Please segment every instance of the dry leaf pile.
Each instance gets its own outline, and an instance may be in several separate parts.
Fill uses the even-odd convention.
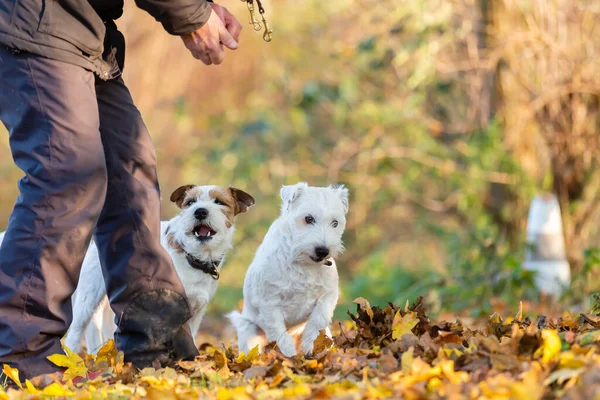
[[[531,399],[553,398],[582,399],[595,398],[600,389],[600,318],[592,314],[575,316],[566,314],[559,318],[538,317],[536,321],[523,317],[521,310],[516,317],[504,320],[497,315],[490,316],[484,329],[467,328],[459,321],[434,323],[427,316],[420,298],[411,306],[400,307],[390,304],[386,308],[371,307],[366,299],[358,298],[356,314],[349,313],[351,319],[340,325],[332,341],[322,333],[316,341],[314,357],[285,358],[273,344],[262,355],[255,349],[246,354],[238,354],[235,348],[205,344],[201,346],[201,355],[194,362],[180,362],[176,368],[135,370],[130,364],[124,364],[112,341],[108,342],[95,357],[89,355],[82,357],[66,349],[66,354],[49,357],[54,364],[67,368],[63,376],[42,376],[21,384],[16,370],[4,365],[5,380],[19,383],[19,389],[0,390],[0,399],[27,399],[59,397],[80,399],[135,398],[166,399],[190,399],[207,398],[230,399],[328,398],[360,399],[364,398]]]

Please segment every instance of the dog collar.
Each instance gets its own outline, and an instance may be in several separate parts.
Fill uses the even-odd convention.
[[[220,276],[220,272],[219,272],[218,268],[222,260],[216,260],[208,262],[201,261],[192,255],[184,251],[184,254],[189,265],[195,269],[201,270],[203,272],[211,276],[215,280],[219,280]]]

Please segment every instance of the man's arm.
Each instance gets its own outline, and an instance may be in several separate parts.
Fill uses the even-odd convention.
[[[204,0],[136,0],[137,6],[151,14],[157,21],[161,23],[166,31],[170,34],[179,36],[189,34],[204,26],[209,19],[212,11],[211,2]]]

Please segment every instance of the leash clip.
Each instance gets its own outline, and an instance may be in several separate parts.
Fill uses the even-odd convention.
[[[246,1],[248,10],[249,10],[250,14],[250,23],[255,31],[259,31],[262,29],[262,25],[260,23],[256,18],[255,11],[254,3],[252,2],[255,0],[243,0],[241,1]]]
[[[262,15],[262,19],[265,30],[264,29],[263,40],[266,42],[270,42],[272,39],[273,30],[270,28],[266,19],[264,13]]]
[[[268,22],[265,15],[266,14],[263,6],[262,5],[261,0],[241,0],[242,2],[246,2],[248,9],[250,13],[250,23],[255,31],[259,31],[263,29],[263,25],[264,27],[263,40],[266,42],[270,42],[272,39],[273,30],[269,27]],[[255,11],[254,1],[256,1],[258,8],[258,10],[261,15],[262,23],[257,19]]]
[[[218,270],[218,266],[217,264],[213,262],[212,265],[213,269],[209,274],[213,279],[218,281],[220,277],[220,271]]]

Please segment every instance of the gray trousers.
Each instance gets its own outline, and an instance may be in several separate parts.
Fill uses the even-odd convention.
[[[184,290],[168,255],[160,244],[160,204],[155,155],[149,134],[127,88],[121,79],[106,81],[96,80],[93,73],[77,66],[25,53],[16,53],[0,47],[0,119],[8,129],[10,146],[15,164],[25,173],[19,184],[20,194],[14,207],[0,251],[0,362],[20,369],[23,379],[57,370],[45,357],[61,352],[60,341],[72,321],[71,296],[77,285],[83,258],[93,235],[98,246],[108,295],[117,320],[117,347],[125,352],[125,358],[141,368],[157,360],[165,364],[175,359],[190,358],[197,354],[190,335],[182,327],[191,316]]]

